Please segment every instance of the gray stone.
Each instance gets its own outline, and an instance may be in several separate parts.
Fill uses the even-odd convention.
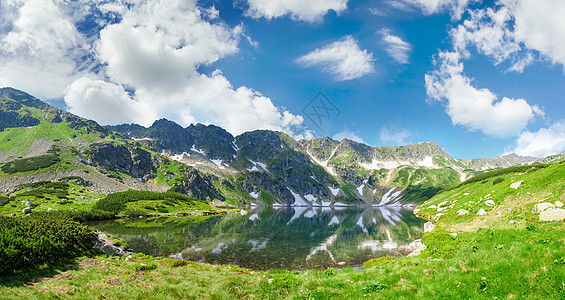
[[[433,231],[434,230],[436,226],[432,223],[430,222],[428,222],[424,224],[424,233]]]
[[[510,185],[510,188],[515,189],[517,189],[525,182],[522,180],[520,181],[515,182]]]
[[[27,199],[22,201],[22,205],[29,207],[32,207],[33,205],[33,203],[29,200],[31,199]]]
[[[555,206],[553,204],[549,203],[539,203],[534,205],[532,210],[531,213],[540,213],[547,209],[551,208],[555,208]]]
[[[557,208],[548,208],[539,214],[539,220],[542,221],[561,221],[565,219],[565,209]]]
[[[560,201],[555,201],[554,203],[555,207],[559,208],[563,207],[563,203]]]
[[[22,213],[27,214],[31,213],[32,211],[31,207],[25,207],[22,211]]]
[[[494,206],[496,205],[494,201],[492,200],[487,200],[486,202],[485,200],[485,205],[490,206]]]
[[[422,243],[422,240],[420,239],[414,241],[408,245],[407,250],[411,252],[406,256],[412,257],[420,255],[421,252],[425,249],[426,249],[426,245]]]
[[[413,212],[415,215],[419,215],[418,214],[420,210],[421,209],[414,209]]]
[[[487,215],[486,211],[485,210],[481,208],[478,212],[477,215],[479,216],[483,216]]]
[[[430,209],[434,209],[438,207],[437,205],[433,205],[429,206]]]
[[[516,221],[514,220],[510,220],[509,223],[511,225],[516,223]]]
[[[460,215],[466,215],[470,212],[469,211],[464,209],[461,209],[457,211],[457,214]]]
[[[243,216],[248,214],[249,213],[245,210],[243,208],[240,212],[240,216],[241,214]]]

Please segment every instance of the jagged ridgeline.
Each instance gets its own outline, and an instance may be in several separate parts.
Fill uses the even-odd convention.
[[[79,178],[90,185],[71,187],[72,194],[81,191],[86,199],[97,200],[103,194],[125,191],[129,189],[160,192],[173,191],[221,205],[261,204],[272,205],[409,205],[425,201],[442,189],[451,187],[484,170],[533,162],[534,158],[510,155],[492,159],[460,160],[452,158],[434,142],[394,147],[374,147],[348,140],[336,141],[326,137],[310,140],[296,140],[283,133],[266,130],[247,132],[235,137],[219,126],[198,124],[184,127],[165,119],[158,120],[150,127],[128,124],[103,127],[98,124],[53,107],[21,91],[4,87],[0,92],[0,190],[8,196],[23,185],[39,181],[55,182],[63,178]]]

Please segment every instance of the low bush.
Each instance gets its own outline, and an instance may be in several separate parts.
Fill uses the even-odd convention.
[[[78,223],[69,218],[61,218],[57,216],[41,215],[32,215],[27,217],[10,217],[0,216],[0,274],[5,274],[26,268],[37,266],[45,263],[50,264],[74,257],[84,255],[84,251],[90,250],[92,241],[97,237],[92,228]]]
[[[492,183],[494,185],[495,185],[504,181],[504,178],[500,177],[499,177],[495,179],[494,179]]]
[[[191,205],[195,200],[194,199],[182,194],[174,192],[168,192],[162,193],[146,191],[138,191],[131,190],[127,191],[110,194],[96,203],[93,208],[117,214],[121,212],[126,208],[126,204],[130,202],[153,200],[163,200],[168,203],[176,203],[183,202],[186,204]],[[156,210],[161,211],[167,207],[161,208],[158,206]]]
[[[61,160],[58,156],[54,155],[40,155],[42,156],[30,157],[32,158],[19,159],[3,164],[0,168],[3,172],[10,174],[18,172],[27,172],[49,167],[57,163]]]

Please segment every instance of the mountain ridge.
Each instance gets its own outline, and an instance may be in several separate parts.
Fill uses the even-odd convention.
[[[490,166],[499,167],[527,162],[532,159],[513,155],[492,159],[461,160],[453,158],[434,141],[396,147],[382,146],[375,147],[346,139],[339,141],[324,137],[308,140],[296,140],[284,133],[267,130],[254,130],[234,136],[221,127],[214,125],[192,124],[186,127],[165,119],[156,120],[151,126],[145,127],[135,124],[125,124],[103,127],[95,122],[52,107],[27,93],[9,88],[0,89],[0,112],[11,115],[3,120],[0,113],[0,139],[4,145],[0,150],[0,163],[48,153],[45,149],[56,147],[63,162],[55,164],[50,172],[59,172],[63,169],[82,168],[91,180],[103,179],[123,188],[162,190],[173,189],[194,197],[235,205],[306,205],[310,206],[343,205],[410,205],[424,201],[440,190],[454,185]],[[43,153],[33,149],[44,147]]]

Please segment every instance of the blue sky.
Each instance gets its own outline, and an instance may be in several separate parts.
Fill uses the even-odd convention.
[[[290,1],[283,0],[197,1],[23,1],[15,2],[1,0],[0,5],[0,86],[13,86],[80,115],[108,125],[129,122],[149,125],[156,119],[164,117],[185,125],[196,122],[218,124],[234,134],[255,129],[272,129],[307,138],[323,136],[354,139],[372,145],[399,145],[434,140],[456,158],[493,157],[512,152],[540,157],[565,151],[565,20],[565,2],[558,0],[528,1],[524,0],[475,1],[471,0],[405,0],[359,1],[334,0]],[[320,127],[314,123],[305,107],[320,91],[341,113],[329,116]]]

